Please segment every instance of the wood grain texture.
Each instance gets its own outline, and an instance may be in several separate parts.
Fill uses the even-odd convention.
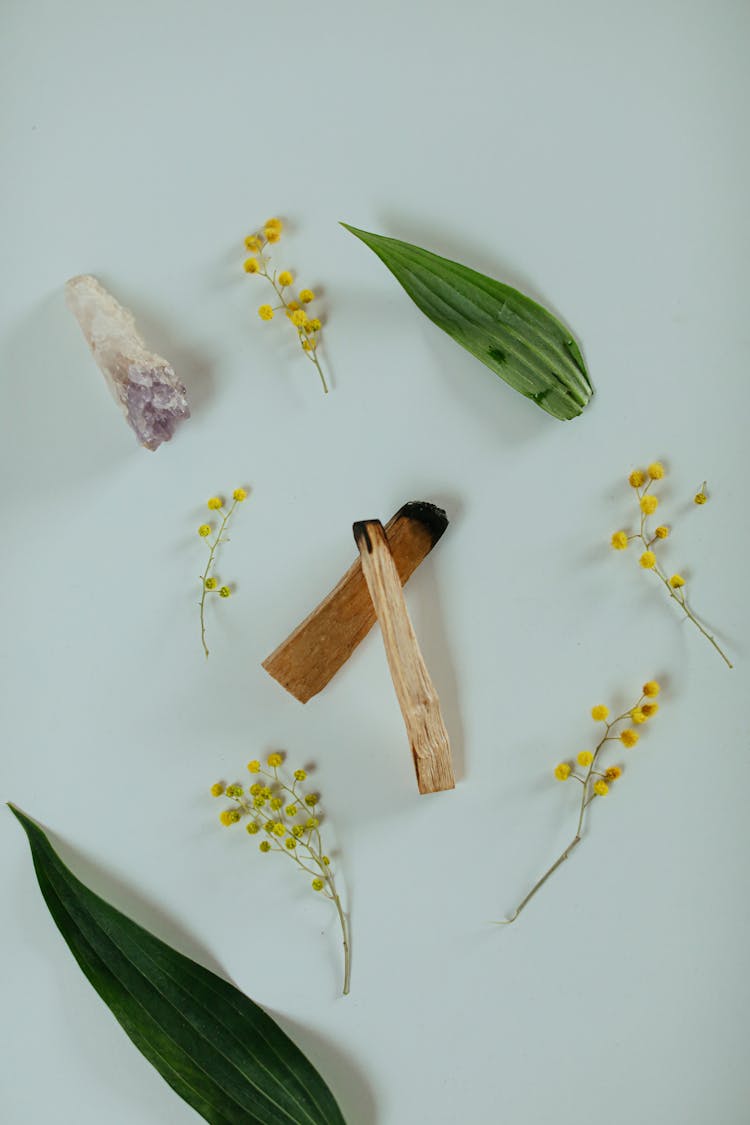
[[[378,519],[355,523],[353,531],[360,553],[363,573],[380,625],[392,679],[409,737],[420,793],[430,793],[455,788],[449,740],[442,716],[438,696],[425,665],[409,615],[397,569],[384,528]]]
[[[375,611],[362,573],[361,560],[357,559],[332,591],[263,663],[265,670],[299,701],[305,703],[324,688],[368,633],[376,621]],[[388,522],[385,530],[401,584],[405,583],[441,537],[448,524],[445,511],[423,500],[406,503]]]

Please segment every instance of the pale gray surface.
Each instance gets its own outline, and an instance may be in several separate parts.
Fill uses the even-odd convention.
[[[593,1125],[745,1123],[750,1089],[747,1066],[748,673],[747,520],[748,5],[742,2],[301,4],[206,3],[5,0],[0,65],[3,89],[3,306],[4,744],[1,792],[41,820],[89,883],[164,937],[224,972],[277,1015],[329,1079],[351,1125],[451,1125],[459,1121]],[[2,1119],[10,1125],[157,1125],[197,1120],[132,1048],[77,969],[42,905],[20,827],[2,815]],[[419,799],[380,642],[374,634],[324,694],[303,709],[261,671],[260,662],[354,556],[351,520],[390,513],[411,497],[444,503],[453,524],[407,597],[453,735],[461,781],[454,795]],[[337,219],[416,241],[519,285],[561,312],[583,343],[597,394],[584,418],[564,425],[535,410],[425,321],[372,254],[336,225]],[[275,746],[314,761],[339,843],[355,943],[352,996],[341,1001],[336,924],[288,868],[220,828],[207,786]],[[145,336],[186,381],[195,415],[155,456],[139,448],[109,397],[62,296],[66,277],[92,271],[132,309]],[[665,680],[661,711],[576,854],[510,931],[492,927],[571,836],[575,793],[552,780],[554,762],[588,745],[592,703],[626,699],[652,674]],[[631,511],[624,473],[657,455],[670,466],[664,513],[676,526],[667,559],[688,572],[697,603],[738,664],[730,673],[630,557],[614,556],[606,540]],[[253,311],[266,294],[240,271],[242,234],[274,212],[295,226],[277,259],[326,292],[328,400],[281,324],[262,325]],[[206,496],[241,483],[252,485],[222,569],[240,582],[236,599],[210,615],[211,660],[202,660],[194,601],[202,548],[194,532]],[[700,511],[688,499],[707,476],[712,502]]]

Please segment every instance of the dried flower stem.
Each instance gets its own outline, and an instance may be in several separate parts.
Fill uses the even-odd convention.
[[[296,332],[301,349],[317,370],[324,392],[328,394],[328,385],[316,354],[321,326],[319,318],[310,318],[303,307],[310,304],[315,298],[313,291],[308,289],[299,290],[299,300],[287,300],[284,291],[289,289],[294,280],[291,272],[287,270],[269,272],[270,257],[264,252],[269,244],[279,241],[284,225],[277,217],[266,221],[263,230],[245,237],[245,247],[253,255],[245,260],[244,269],[246,273],[263,277],[269,282],[279,302],[277,306],[263,305],[257,311],[264,322],[273,320],[275,312],[283,310]]]
[[[344,970],[343,995],[348,995],[350,990],[351,960],[348,924],[335,883],[334,873],[324,854],[319,828],[307,829],[307,835],[300,838],[298,844],[306,850],[308,858],[318,870],[313,871],[302,862],[295,851],[290,851],[279,845],[272,845],[272,849],[292,857],[302,869],[315,876],[322,877],[326,885],[321,893],[333,902],[336,908],[341,928],[344,953]],[[279,779],[278,770],[274,768],[273,775],[280,789],[288,794],[293,801],[304,802],[304,797],[297,789],[297,780],[289,787]],[[283,810],[279,810],[277,816],[283,823]],[[267,820],[274,822],[270,816]]]
[[[296,771],[295,779],[290,787],[279,776],[278,766],[273,766],[268,770],[262,768],[258,762],[253,762],[252,773],[265,778],[271,783],[264,793],[270,792],[276,797],[283,797],[283,804],[278,808],[273,807],[272,799],[260,794],[253,796],[253,788],[246,794],[240,785],[228,785],[224,792],[238,806],[237,820],[242,814],[250,817],[251,836],[263,831],[267,836],[261,844],[261,850],[267,853],[274,851],[287,856],[295,862],[300,869],[313,877],[313,888],[334,903],[341,929],[344,961],[343,995],[349,995],[351,972],[351,952],[348,921],[336,886],[334,874],[328,856],[324,854],[317,816],[309,816],[303,825],[295,823],[295,817],[305,810],[313,812],[318,797],[303,794],[298,787],[300,783],[297,772],[304,781],[304,771]],[[288,811],[292,807],[298,811],[293,815]],[[270,762],[279,756],[272,755]],[[289,848],[289,840],[295,841]]]
[[[710,643],[715,649],[730,669],[732,669],[733,665],[716,640],[715,637],[708,632],[694,615],[687,604],[684,594],[682,590],[676,591],[672,589],[666,576],[656,564],[653,569],[667,589],[669,594],[677,603],[680,606],[687,617],[697,628],[700,632]]]
[[[677,572],[669,577],[660,566],[656,550],[657,544],[670,537],[670,528],[662,524],[656,527],[652,536],[647,528],[647,518],[655,513],[659,505],[659,498],[649,492],[653,483],[662,479],[667,471],[661,462],[653,462],[646,470],[636,469],[629,474],[628,483],[634,491],[639,506],[640,522],[639,532],[632,534],[620,529],[611,536],[611,546],[618,551],[626,549],[631,541],[639,540],[644,549],[638,561],[643,569],[653,571],[665,587],[671,599],[675,601],[688,619],[709,642],[730,669],[733,665],[716,640],[700,622],[687,604],[684,588],[686,584],[683,576]],[[701,506],[707,501],[705,480],[701,489],[694,497],[694,502]]]
[[[651,569],[664,585],[669,595],[680,607],[688,618],[715,649],[730,669],[733,665],[716,640],[703,626],[688,606],[682,587],[672,588],[669,579],[656,560]],[[628,536],[628,540],[640,540],[645,550],[653,552],[655,546],[660,541],[658,536],[654,535],[650,537],[647,530],[647,515],[641,508],[640,517],[640,531],[634,535]],[[653,481],[649,480],[643,488],[636,487],[634,490],[639,501],[647,494]],[[703,487],[705,489],[705,481]]]
[[[201,642],[206,658],[210,655],[206,640],[206,632],[205,609],[207,596],[211,593],[216,593],[223,598],[228,598],[231,593],[229,586],[223,585],[217,589],[218,583],[212,572],[218,547],[223,542],[228,541],[228,537],[224,534],[229,521],[237,506],[248,497],[245,488],[238,488],[234,490],[232,506],[227,509],[220,497],[212,497],[207,504],[209,510],[222,513],[222,518],[217,533],[211,539],[212,529],[209,524],[202,524],[198,529],[198,533],[207,545],[209,552],[205,568],[199,579],[201,586],[201,598],[199,604],[201,635]]]
[[[646,718],[641,711],[642,704],[655,692],[644,691],[635,705],[611,721],[603,719],[605,726],[604,734],[596,746],[583,776],[571,771],[567,763],[557,768],[566,771],[558,775],[561,780],[571,777],[581,782],[582,790],[577,823],[574,837],[556,860],[537,881],[523,899],[510,917],[496,924],[507,925],[514,922],[526,906],[558,868],[567,860],[574,849],[582,840],[586,809],[598,795],[594,787],[604,779],[611,780],[619,775],[619,769],[612,771],[611,775],[596,768],[602,751],[608,742],[621,740],[620,736],[611,732],[622,722],[630,719],[645,722]],[[605,781],[602,794],[606,795],[608,788]],[[636,732],[629,732],[635,736],[631,744],[638,740]],[[658,685],[654,685],[654,691],[658,693]],[[652,685],[646,684],[646,690]]]
[[[276,281],[277,272],[275,269],[272,276],[268,273],[266,260],[262,258],[262,266],[259,270],[259,275],[265,278],[272,286],[280,302],[275,311],[282,308],[286,313],[291,313],[290,305]],[[325,377],[317,357],[316,349],[307,350],[303,348],[303,353],[314,365],[320,378],[324,392],[328,395],[329,389]],[[303,329],[297,329],[301,344],[305,342],[306,336]]]

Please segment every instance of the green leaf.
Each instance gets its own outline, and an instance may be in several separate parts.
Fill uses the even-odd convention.
[[[344,227],[370,247],[391,271],[417,305],[430,319],[515,389],[557,419],[568,420],[580,415],[593,393],[582,354],[570,331],[545,309],[515,289],[466,267],[406,242],[370,233],[342,223]]]
[[[207,1121],[220,1125],[345,1125],[331,1091],[316,1070],[278,1025],[257,1005],[224,980],[165,944],[100,898],[79,881],[57,855],[44,832],[13,805],[9,806],[28,836],[38,882],[50,912],[81,969],[122,1026],[128,1036],[174,1090]]]

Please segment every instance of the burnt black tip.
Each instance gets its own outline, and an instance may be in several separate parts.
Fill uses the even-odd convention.
[[[406,518],[417,520],[427,529],[431,536],[433,545],[441,538],[449,524],[446,513],[443,509],[429,502],[423,501],[413,501],[405,504],[397,514],[398,518]]]
[[[358,547],[364,542],[368,553],[372,553],[373,548],[367,525],[368,521],[358,521],[353,524],[353,535]]]

